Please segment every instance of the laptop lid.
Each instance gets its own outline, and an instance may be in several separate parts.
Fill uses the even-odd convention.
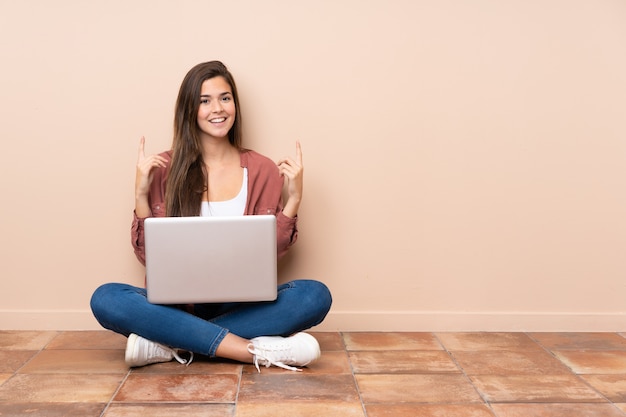
[[[276,217],[271,215],[252,215],[248,216],[210,217],[174,217],[148,218],[144,221],[147,295],[150,303],[169,304],[264,301],[275,300],[277,295],[277,270]]]

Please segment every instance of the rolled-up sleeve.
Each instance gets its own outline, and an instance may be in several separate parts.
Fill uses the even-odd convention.
[[[277,257],[280,258],[286,254],[288,250],[297,240],[298,233],[297,224],[298,217],[291,218],[284,215],[281,211],[276,214],[277,224]]]
[[[160,153],[168,162],[166,168],[155,168],[153,180],[150,187],[149,198],[149,202],[151,210],[151,217],[165,217],[165,190],[167,174],[169,169],[169,162],[171,159],[171,151]],[[133,218],[131,226],[131,243],[133,247],[135,255],[140,262],[145,266],[145,248],[144,225],[145,218],[139,218],[133,210]]]
[[[131,243],[133,247],[135,255],[140,262],[145,266],[145,252],[144,229],[144,218],[139,218],[133,210],[133,220],[131,226]]]
[[[248,205],[246,209],[246,214],[251,215],[270,214],[276,216],[277,230],[277,257],[280,258],[285,255],[290,247],[296,242],[298,234],[297,225],[298,217],[290,218],[282,213],[283,205],[282,194],[284,179],[279,173],[277,165],[267,158],[253,151],[249,151],[242,154],[242,166],[248,167]]]

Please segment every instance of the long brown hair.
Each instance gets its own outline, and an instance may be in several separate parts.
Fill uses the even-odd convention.
[[[202,85],[205,80],[220,76],[226,80],[232,91],[236,112],[235,121],[228,134],[229,143],[241,150],[242,121],[238,95],[234,79],[224,64],[219,61],[211,61],[196,65],[186,75],[181,85],[176,103],[174,121],[174,133],[172,147],[172,158],[170,170],[168,175],[165,199],[167,216],[196,216],[200,214],[202,196],[208,185],[207,176],[202,158],[202,150],[197,120]]]

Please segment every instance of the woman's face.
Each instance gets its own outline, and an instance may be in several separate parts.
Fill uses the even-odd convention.
[[[226,138],[235,121],[236,113],[234,98],[229,84],[223,77],[218,76],[204,81],[201,88],[201,99],[197,117],[197,121],[201,134],[214,138]]]

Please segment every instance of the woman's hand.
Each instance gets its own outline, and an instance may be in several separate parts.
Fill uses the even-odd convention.
[[[292,218],[296,216],[301,202],[303,189],[303,171],[302,152],[300,142],[296,141],[296,153],[295,160],[291,158],[285,158],[280,160],[277,165],[281,175],[287,178],[287,188],[288,198],[282,212],[287,216]]]
[[[139,147],[136,170],[135,189],[135,210],[138,217],[147,217],[151,215],[151,210],[148,201],[148,196],[151,183],[153,179],[153,169],[159,167],[166,167],[166,159],[158,155],[153,155],[146,157],[144,149],[145,145],[145,137],[141,137]]]

